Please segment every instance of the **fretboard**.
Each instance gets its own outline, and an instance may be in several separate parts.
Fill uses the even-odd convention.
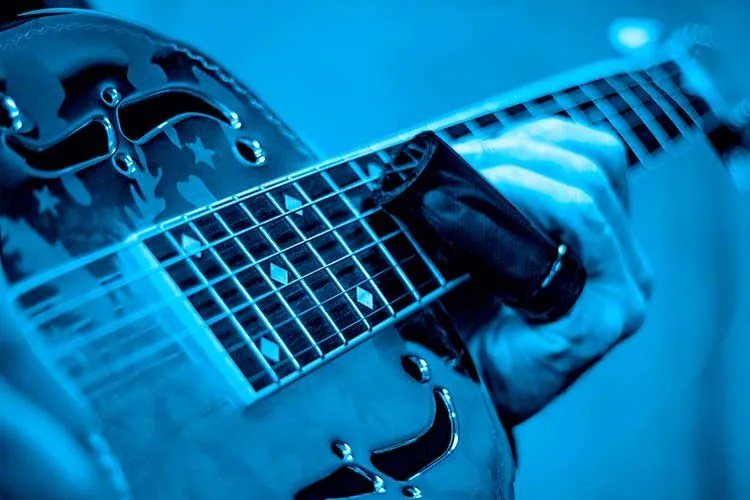
[[[529,119],[558,115],[614,131],[626,145],[630,165],[637,165],[699,128],[712,112],[705,100],[686,91],[679,65],[669,61],[645,68],[610,74],[551,93],[485,105],[345,157],[333,160],[234,196],[135,235],[125,245],[147,246],[155,262],[135,277],[115,276],[82,295],[64,299],[48,298],[45,282],[62,279],[79,268],[92,267],[122,250],[122,246],[105,250],[15,287],[19,300],[41,332],[70,331],[71,341],[59,349],[65,361],[86,345],[95,346],[94,340],[125,331],[171,303],[125,311],[119,320],[102,325],[86,320],[86,311],[120,288],[135,287],[145,275],[166,272],[178,289],[176,300],[190,304],[227,357],[245,391],[254,397],[269,393],[376,333],[381,328],[407,315],[470,278],[419,246],[406,228],[372,202],[373,183],[397,147],[423,129],[432,129],[449,143],[498,135],[503,129]],[[143,364],[145,355],[162,356],[159,345],[128,357]]]
[[[377,172],[390,158],[388,147],[343,161],[331,163],[234,199],[176,224],[166,224],[167,229],[144,241],[200,314],[255,392],[292,380],[306,368],[329,357],[448,288],[459,279],[466,279],[432,260],[399,223],[371,202],[371,188]],[[643,70],[618,73],[498,109],[483,109],[458,122],[435,130],[447,142],[497,135],[501,129],[528,119],[557,115],[614,131],[626,145],[631,166],[666,148],[696,127],[710,110],[705,101],[684,91],[679,66],[669,61]]]

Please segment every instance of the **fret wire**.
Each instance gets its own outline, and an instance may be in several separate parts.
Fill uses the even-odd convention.
[[[366,279],[359,281],[348,287],[344,288],[336,294],[323,300],[318,304],[312,306],[298,313],[298,317],[316,310],[321,310],[327,307],[327,303],[347,295],[358,287],[368,282]],[[343,331],[352,326],[356,325],[363,320],[359,319],[337,330]],[[403,264],[419,257],[414,255],[403,259],[398,263]],[[384,269],[373,275],[374,278],[381,276],[390,271],[390,269]],[[279,327],[291,323],[295,318],[289,318],[279,323]],[[381,309],[386,306],[381,306],[380,308],[374,309],[364,316],[373,316]],[[397,314],[391,307],[388,311],[391,317]],[[429,280],[419,285],[421,287],[429,285]],[[241,347],[240,344],[226,348],[233,349]],[[399,299],[410,295],[407,294],[397,298]],[[211,318],[210,321],[215,322],[217,318]],[[374,328],[378,323],[371,326]],[[262,335],[255,337],[259,339]]]
[[[249,347],[274,382],[276,382],[280,379],[266,358],[260,351],[244,328],[240,323],[232,309],[225,303],[223,298],[221,298],[221,306],[232,325]],[[274,331],[270,322],[258,307],[253,305],[254,300],[237,278],[237,274],[229,266],[222,257],[212,249],[216,258],[227,274],[227,275],[217,278],[217,283],[229,278],[235,286],[245,298],[248,304],[270,331]],[[217,220],[228,233],[233,236],[233,231],[218,213],[213,214]],[[239,246],[239,241],[235,239],[233,242]],[[208,326],[207,320],[205,325]],[[243,255],[247,255],[243,251]]]
[[[143,352],[159,352],[175,344],[183,338],[187,337],[192,333],[188,327],[170,337],[140,350],[129,354],[129,359],[123,359],[118,363],[123,369],[127,368],[128,363],[133,364],[140,357],[144,357]],[[360,282],[325,300],[320,307],[324,308],[326,302],[334,300],[340,297],[361,284]],[[242,342],[225,347],[227,354],[231,355],[231,353],[243,346]],[[206,320],[206,324],[213,324],[226,316],[222,314]],[[251,342],[260,339],[266,335],[264,331],[253,336],[249,336]],[[282,382],[286,378],[292,377],[296,374],[292,373],[282,378],[276,377],[274,383]],[[320,306],[316,305],[300,313],[302,315],[314,310]],[[342,330],[355,325],[361,321],[360,319],[345,326]],[[411,256],[400,261],[403,263],[411,259],[416,259],[418,256]],[[397,315],[395,313],[387,319],[373,326],[373,329],[382,323]],[[280,323],[279,327],[289,323],[294,319],[289,319]],[[429,281],[419,285],[419,288],[424,287],[429,285]],[[369,315],[374,315],[381,309],[373,310]],[[459,277],[451,282],[459,282],[463,277]],[[407,292],[397,299],[409,296]],[[304,349],[296,354],[302,354],[308,350]],[[297,369],[298,373],[305,366],[301,366]],[[388,272],[388,268],[379,273],[383,273]],[[290,361],[294,361],[295,357],[289,357]],[[92,374],[87,378],[95,378]],[[261,375],[259,372],[256,377]],[[443,289],[438,289],[437,292]],[[418,303],[415,300],[414,304]],[[321,339],[324,341],[328,339]],[[310,348],[315,347],[311,345]]]
[[[155,267],[145,268],[119,283],[111,283],[110,285],[97,287],[88,292],[75,297],[54,307],[45,309],[35,316],[32,314],[30,319],[35,320],[37,325],[49,317],[53,311],[63,308],[72,308],[91,300],[101,297],[110,292],[136,282],[171,265],[183,262],[188,258],[200,253],[209,247],[202,245],[198,248],[193,249],[189,252],[181,252],[179,256],[170,258],[158,263]],[[237,237],[264,225],[280,219],[293,211],[289,211],[273,217],[260,224],[251,226],[236,232]],[[294,211],[302,209],[329,198],[336,194],[321,195],[314,202],[306,203],[295,209]],[[362,187],[373,180],[364,179],[347,187],[347,190]],[[224,236],[215,240],[211,245],[212,246],[231,240],[232,236]],[[181,224],[165,225],[159,234],[167,234],[169,230]],[[211,210],[185,222],[186,223],[201,217],[215,214],[216,210]],[[237,206],[238,202],[219,207],[219,209],[229,206]],[[146,240],[138,239],[138,243],[145,245]],[[177,243],[176,248],[182,248]]]
[[[651,116],[644,104],[643,107],[639,105],[640,100],[630,89],[627,85],[623,85],[619,80],[613,79],[605,79],[617,92],[620,96],[636,114],[648,129],[656,138],[660,148],[665,151],[667,145],[671,143],[664,130],[656,121],[655,116]]]
[[[582,91],[586,94],[604,115],[607,121],[617,132],[620,136],[628,145],[634,153],[639,163],[643,163],[644,160],[649,157],[648,153],[644,146],[614,108],[596,88],[587,83],[580,87]]]
[[[391,317],[379,323],[371,331],[366,332],[349,342],[352,343],[358,343],[371,337],[374,331],[393,322],[399,315],[403,316],[407,316],[411,313],[409,309],[414,307],[421,302],[416,300],[410,306]],[[422,302],[442,295],[448,291],[465,282],[468,276],[467,274],[453,279],[447,283],[445,287],[439,288],[432,292],[425,294],[421,300]],[[152,351],[157,353],[166,347],[172,346],[177,341],[190,333],[188,330],[183,330],[174,336],[174,339],[167,339],[161,342],[162,345],[154,345]],[[279,387],[298,377],[301,371],[305,371],[303,366],[299,372],[291,374],[275,383]],[[340,352],[346,349],[346,344],[335,350]],[[324,357],[309,364],[314,365],[325,359]],[[99,376],[103,378],[108,376],[106,370]],[[429,285],[429,281],[419,285],[419,288]],[[349,327],[355,325],[359,321],[346,326]],[[212,322],[220,318],[212,318]],[[143,370],[150,369],[147,365]],[[403,294],[404,298],[410,294]],[[416,258],[415,255],[407,258]],[[127,364],[124,360],[121,364]],[[275,387],[271,384],[270,388]],[[256,377],[261,375],[257,373]],[[93,374],[90,378],[94,378]]]
[[[652,85],[637,72],[630,72],[629,75],[659,106],[664,112],[667,117],[679,130],[682,136],[687,136],[690,131],[690,129],[687,123],[685,123],[673,107]]]
[[[303,241],[307,241],[305,245],[307,249],[321,265],[325,266],[326,264],[322,259],[315,249],[310,243],[302,232],[294,222],[288,216],[284,219],[293,229]],[[338,327],[327,311],[324,307],[320,307],[321,312],[333,328],[340,339],[346,345],[347,341],[342,332]],[[299,276],[299,281],[301,285],[308,293],[312,300],[317,306],[321,306],[321,303],[318,298],[316,293],[308,286],[303,277]],[[274,205],[278,209],[282,209],[276,201],[268,192],[267,197]],[[319,271],[315,271],[308,274],[313,274]],[[297,187],[295,183],[293,186]]]
[[[357,267],[368,280],[371,279],[369,274],[360,261],[352,251],[350,247],[338,231],[333,228],[333,226],[326,216],[322,219],[326,226],[333,230],[334,235],[348,254],[350,252],[352,260]],[[380,289],[375,282],[371,280],[370,285],[380,298],[387,306],[388,309],[393,315],[394,311],[389,302],[382,293]],[[341,195],[343,192],[335,183],[328,173],[322,173],[321,176],[329,185],[336,192]],[[350,211],[352,209],[351,204],[340,195],[340,198]],[[352,211],[356,217],[357,216],[356,212]]]
[[[400,300],[407,297],[411,295],[408,291],[402,294],[398,297],[395,298],[395,300]],[[382,306],[369,313],[373,315],[384,310],[386,306]],[[250,381],[263,375],[261,374],[257,374],[247,379]],[[429,282],[425,282],[419,286],[420,288],[429,286]],[[326,338],[322,339],[324,341],[334,337],[336,335],[333,335]],[[348,328],[352,326],[356,325],[356,323],[352,323],[344,328]],[[341,347],[346,347],[345,345]]]
[[[177,303],[205,289],[201,287],[197,287],[188,291],[162,302],[151,305],[136,312],[100,327],[98,331],[87,332],[87,337],[81,337],[58,349],[56,354],[58,357],[66,355],[115,331],[119,328],[125,326],[154,313],[172,304]],[[403,234],[397,230],[383,236],[377,241],[362,247],[359,251],[364,251],[391,238]],[[230,275],[215,278],[209,283],[217,283],[248,269],[253,268],[256,264],[249,264],[233,271]],[[301,280],[325,269],[325,266],[300,277]],[[245,304],[232,309],[233,315],[251,304]],[[253,299],[262,300],[271,296],[274,292],[270,292]],[[333,265],[344,260],[346,256],[335,260],[327,265]],[[296,284],[299,280],[291,280],[288,285]]]
[[[261,266],[256,265],[255,269],[265,280],[288,313],[294,318],[298,326],[307,338],[315,347],[318,355],[322,357],[322,352],[305,327],[295,316],[295,312],[289,305],[274,283]],[[260,226],[259,230],[266,239],[279,254],[281,258],[292,273],[299,279],[299,275],[297,271],[277,245],[264,228]],[[239,206],[248,216],[252,220],[257,223],[257,219],[255,217],[247,207],[243,201]],[[235,239],[236,243],[246,254],[253,262],[253,257],[241,241]],[[277,326],[273,326],[273,331],[276,332]],[[288,284],[284,282],[284,287]]]
[[[380,238],[367,221],[365,216],[352,204],[345,194],[342,198],[355,215],[373,240],[378,242],[378,248],[388,262],[394,269],[416,300],[420,300],[420,295],[402,268],[397,263],[390,251],[380,242]],[[352,162],[352,168],[360,178],[365,178],[366,175],[357,162]]]
[[[344,294],[345,298],[365,325],[368,330],[372,327],[353,300],[348,294]],[[344,287],[332,271],[329,264],[324,267],[328,275],[339,290],[343,291]],[[331,225],[327,218],[322,213],[317,204],[312,204],[311,207],[316,214],[330,229]],[[305,190],[298,184],[294,183],[293,185],[307,201],[310,199]],[[324,261],[316,249],[309,245],[309,249],[313,252],[315,256],[321,263],[325,263]],[[340,259],[342,261],[350,256],[345,256]]]
[[[556,93],[552,95],[555,102],[561,106],[563,111],[571,116],[571,118],[577,121],[585,123],[589,122],[588,117],[576,107],[581,103],[574,102],[568,95],[561,93]],[[589,102],[595,102],[592,98]]]
[[[239,289],[249,300],[250,306],[261,321],[269,329],[272,336],[278,341],[281,348],[292,360],[296,365],[298,363],[286,345],[277,333],[263,311],[257,306],[257,302],[253,300],[242,285],[236,280],[235,275],[231,275],[236,285],[239,285]],[[243,339],[250,339],[250,336],[236,318],[235,314],[230,312],[229,316],[235,328],[239,327],[239,331],[243,334]],[[231,273],[231,270],[221,257],[215,252],[213,248],[209,248],[210,251],[225,270],[225,272]],[[199,238],[205,241],[205,237],[191,221],[189,225]],[[231,230],[217,214],[212,214],[223,227],[231,233]],[[258,350],[251,340],[251,349],[265,362],[264,356]],[[241,247],[245,255],[252,263],[252,256]],[[270,366],[268,368],[275,379],[279,379]],[[240,242],[235,240],[236,244],[240,247]],[[205,318],[203,318],[204,323],[208,325]],[[212,284],[208,288],[213,289]],[[194,264],[188,260],[193,267]]]
[[[696,124],[700,125],[704,122],[691,105],[684,97],[685,91],[673,83],[670,78],[669,74],[664,71],[659,65],[645,70],[646,73],[652,76],[655,86],[671,96],[690,117]]]

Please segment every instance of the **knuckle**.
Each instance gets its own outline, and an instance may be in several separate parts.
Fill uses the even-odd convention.
[[[599,164],[593,160],[587,157],[579,155],[575,155],[574,166],[581,177],[581,182],[583,186],[590,194],[593,199],[600,200],[607,196],[610,188],[608,179],[606,175]]]
[[[584,230],[594,233],[600,234],[602,238],[609,238],[613,236],[606,219],[600,210],[595,200],[590,194],[579,188],[572,188],[570,196],[570,200],[574,205],[582,224]]]
[[[622,326],[622,337],[626,338],[632,335],[644,322],[646,317],[647,307],[646,298],[637,287],[634,286],[629,290],[627,299],[624,308],[624,322]]]

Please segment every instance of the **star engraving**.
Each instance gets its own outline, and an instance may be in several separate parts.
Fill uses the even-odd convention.
[[[186,145],[192,152],[194,156],[194,160],[196,164],[201,162],[206,164],[215,169],[215,165],[213,161],[213,157],[215,156],[216,152],[204,146],[200,137],[197,137],[195,141],[190,143],[186,143]]]
[[[38,203],[38,212],[40,215],[44,213],[49,212],[56,217],[58,216],[57,206],[60,202],[60,198],[50,192],[49,188],[45,185],[41,190],[34,190],[33,193]]]

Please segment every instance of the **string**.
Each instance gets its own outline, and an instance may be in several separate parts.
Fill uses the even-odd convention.
[[[153,350],[158,351],[167,346],[172,345],[194,333],[189,327],[183,329],[178,333],[172,335],[155,345],[144,348],[127,353],[127,357],[120,360],[118,364],[124,366],[109,370],[110,366],[98,373],[89,374],[82,382],[87,385],[95,385],[98,380],[102,380],[127,368],[127,365],[137,364],[139,357],[145,350]],[[317,309],[324,310],[324,306],[334,300],[345,296],[356,288],[385,273],[391,271],[391,266],[378,272],[369,279],[361,280],[313,306],[295,314],[277,325],[279,327],[293,322],[302,316]],[[393,303],[412,294],[408,289],[405,293],[364,315],[355,321],[343,327],[334,326],[335,333],[328,337],[315,341],[318,345],[326,340],[337,336],[348,328],[364,321],[369,317],[383,310],[387,310],[388,303]],[[221,319],[234,316],[236,312],[252,306],[252,302],[239,306],[229,313],[225,312],[204,320],[205,325],[211,325]],[[264,330],[258,333],[245,332],[249,340],[254,342],[271,333]],[[239,347],[248,346],[247,341],[240,341],[224,348],[228,354]],[[419,256],[411,255],[397,262],[400,267]],[[430,279],[413,288],[416,290],[430,284],[431,280]],[[295,353],[290,350],[294,358],[307,351],[301,350]],[[447,286],[437,285],[436,291]],[[310,345],[309,349],[315,349],[315,345]],[[421,299],[415,298],[415,303]],[[378,325],[372,325],[371,329]],[[85,379],[91,379],[90,383]]]
[[[301,205],[293,210],[281,213],[263,222],[254,224],[237,232],[233,232],[210,243],[195,248],[150,267],[143,269],[139,272],[128,274],[127,279],[122,279],[108,283],[104,286],[97,287],[86,293],[54,305],[40,313],[33,318],[38,325],[58,310],[62,310],[60,314],[71,311],[75,307],[125,287],[151,275],[165,270],[169,266],[186,261],[195,256],[218,245],[254,230],[258,230],[265,225],[289,216],[305,208],[314,206],[327,199],[344,194],[352,190],[372,182],[374,179],[363,179],[343,188],[336,188],[333,192]],[[340,228],[349,223],[354,223],[378,211],[379,206],[364,213],[360,214],[360,218],[352,218],[340,224]],[[168,230],[174,227],[165,222],[165,226],[158,234],[168,234]],[[188,220],[183,223],[188,224],[202,217],[214,214],[210,212]],[[110,257],[126,248],[123,247],[96,260],[100,260]],[[338,226],[312,236],[314,237],[320,236],[339,228]],[[279,251],[262,259],[267,260],[279,255],[284,251]],[[131,245],[145,245],[145,241],[139,239]],[[249,197],[232,204],[223,207],[240,205]],[[286,248],[288,250],[305,243],[303,241]],[[33,314],[33,308],[29,308],[29,313]],[[72,272],[79,270],[82,266],[71,271]],[[44,286],[49,283],[46,282],[39,287]],[[266,193],[256,193],[259,196]],[[102,281],[106,281],[105,277]]]
[[[178,257],[166,260],[155,267],[148,268],[146,273],[129,275],[127,280],[114,281],[104,286],[95,288],[89,294],[82,294],[78,301],[72,299],[47,309],[41,313],[42,319],[37,319],[37,324],[41,324],[46,318],[55,312],[61,310],[60,314],[64,314],[66,306],[70,310],[87,301],[92,300],[126,286],[153,273],[159,272],[169,265],[186,260],[191,257],[230,239],[280,219],[306,207],[314,205],[328,198],[334,197],[356,188],[374,181],[374,178],[366,178],[349,185],[345,189],[335,188],[333,192],[301,205],[293,211],[283,212],[259,224],[255,224],[232,235],[228,235],[206,245],[201,245]],[[284,186],[317,173],[322,173],[344,163],[334,163],[297,176],[291,176],[283,182],[273,183],[260,191],[250,193],[244,197],[239,197],[233,202],[227,205],[219,205],[183,221],[181,218],[162,224],[161,234],[172,228],[171,224],[183,223],[188,224],[197,219],[208,216],[228,206],[239,205],[244,201],[254,197],[263,195],[274,189]],[[654,83],[660,82],[668,79],[672,74],[658,66],[654,66],[664,74],[661,79],[653,79]],[[601,100],[606,101],[610,94],[606,94],[596,98],[588,97],[585,101],[595,103]],[[627,89],[644,86],[635,79],[631,78],[634,84],[621,84]],[[575,110],[579,103],[574,103],[570,106],[561,106],[564,111],[569,112]],[[612,125],[612,118],[602,111],[604,121]],[[98,260],[110,257],[120,249],[101,257]],[[30,314],[34,314],[34,308],[44,306],[41,304],[28,309]],[[668,118],[668,113],[662,108]],[[614,95],[620,93],[616,91]],[[50,280],[58,277],[54,276]],[[504,110],[496,110],[500,112]]]
[[[200,250],[196,249],[195,251],[179,259],[180,260],[184,260],[191,255],[197,253],[202,250]],[[287,212],[280,214],[273,219],[278,219],[282,217],[284,217],[288,215],[293,212]],[[267,222],[271,222],[270,220],[268,221],[264,221],[264,223],[256,225],[246,229],[246,230],[250,230],[260,226],[266,223]],[[204,247],[207,248],[205,249],[211,248],[220,242],[218,241]],[[237,235],[231,235],[223,239],[226,241]],[[220,281],[218,280],[226,279],[226,275],[216,280],[213,280],[213,282]],[[330,165],[326,168],[331,168],[337,166],[335,165]],[[340,193],[334,193],[333,193],[329,196],[334,196]],[[348,223],[358,220],[355,218],[354,220],[346,222]],[[170,263],[165,261],[164,265],[169,265]],[[307,242],[305,241],[298,243],[300,244],[304,244]],[[333,229],[323,232],[326,233],[332,231]],[[342,224],[336,227],[341,227],[346,224]],[[365,183],[370,181],[366,181],[362,183],[360,183],[360,185]],[[311,175],[317,172],[310,172]],[[277,254],[282,253],[284,252],[282,251],[277,253]],[[295,180],[291,180],[287,182],[292,182]],[[309,205],[313,204],[315,202],[311,202]],[[260,193],[254,193],[254,195],[257,194],[262,194]],[[299,208],[298,207],[295,211],[299,210]],[[202,216],[207,214],[201,214],[201,216]],[[157,270],[153,270],[152,268],[152,271],[159,271]],[[251,266],[246,266],[249,267],[253,267]],[[274,186],[272,187],[276,187],[278,186]],[[352,187],[354,186],[350,186],[350,188]],[[323,170],[318,170],[321,171]],[[270,255],[269,258],[271,257]],[[235,273],[237,272],[236,270]]]
[[[256,267],[254,262],[193,288],[188,292],[176,294],[168,299],[151,304],[114,321],[88,332],[82,332],[83,336],[77,338],[53,350],[53,356],[60,357],[67,355],[102,339],[107,335],[125,327],[133,325],[136,321],[155,314],[170,306],[184,301],[204,290],[211,289],[217,283],[233,277],[245,270]],[[265,293],[257,297],[252,297],[252,302],[235,307],[230,313],[239,312],[245,307],[277,294],[286,288],[299,283],[316,273],[323,271],[360,253],[375,247],[396,236],[403,234],[400,230],[396,230],[365,245],[353,252],[348,253],[280,286],[275,286]]]

